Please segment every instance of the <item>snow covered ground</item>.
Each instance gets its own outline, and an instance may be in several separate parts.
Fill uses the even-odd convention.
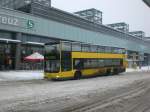
[[[43,75],[44,75],[43,71],[1,71],[0,74],[0,81],[8,81],[23,80],[32,80],[39,79],[43,79]],[[128,72],[145,72],[143,71],[147,72],[145,71],[150,71],[150,65],[149,67],[147,66],[148,67],[142,67],[140,70],[139,68],[135,69],[129,68],[125,71]]]
[[[137,69],[129,68],[127,68],[126,72],[145,72],[150,71],[150,66],[144,66],[146,67],[141,67],[141,68],[140,70],[138,66]]]
[[[87,79],[79,80],[59,81],[61,82],[53,81],[36,80],[26,81],[14,81],[6,82],[0,81],[0,112],[148,112],[150,105],[150,76],[148,72],[131,72],[129,73],[124,73],[120,75],[111,76],[105,77],[100,77]],[[136,110],[130,110],[134,108]],[[94,109],[94,111],[89,110]],[[96,110],[101,109],[103,110]],[[82,109],[84,110],[79,110]],[[78,110],[80,111],[75,111]]]
[[[8,81],[12,80],[10,81],[17,80],[30,80],[39,79],[43,79],[43,74],[44,76],[43,71],[1,71],[0,74],[0,81]]]

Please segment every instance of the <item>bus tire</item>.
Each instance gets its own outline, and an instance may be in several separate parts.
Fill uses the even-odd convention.
[[[114,70],[113,75],[118,75],[119,73],[117,68],[115,69]]]
[[[75,80],[79,80],[80,79],[82,75],[80,71],[76,71],[74,75],[74,78]]]

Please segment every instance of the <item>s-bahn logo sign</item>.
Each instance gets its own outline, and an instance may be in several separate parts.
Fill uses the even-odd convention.
[[[33,20],[28,20],[27,23],[27,28],[30,29],[34,28],[34,24],[35,25]]]

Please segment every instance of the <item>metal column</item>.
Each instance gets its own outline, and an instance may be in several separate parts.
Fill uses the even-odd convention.
[[[16,56],[15,61],[15,69],[18,70],[20,69],[21,59],[21,43],[17,43],[16,45],[16,49],[15,58]],[[21,40],[22,36],[22,33],[16,33],[16,40]]]

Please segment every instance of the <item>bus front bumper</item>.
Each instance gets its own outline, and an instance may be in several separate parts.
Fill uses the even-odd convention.
[[[57,79],[61,78],[59,74],[60,73],[44,73],[44,79]]]
[[[45,71],[44,78],[47,79],[57,79],[55,80],[59,79],[57,80],[62,79],[69,79],[74,78],[74,76],[75,70],[71,71],[69,71],[56,73],[46,73]]]

